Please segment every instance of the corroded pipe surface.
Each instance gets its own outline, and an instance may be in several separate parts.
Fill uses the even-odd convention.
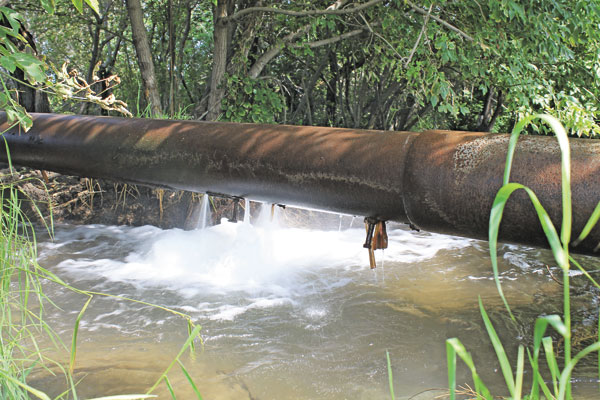
[[[293,205],[409,223],[420,229],[486,239],[491,205],[502,180],[508,136],[466,132],[429,131],[424,133],[356,130],[315,127],[245,124],[34,114],[34,126],[26,135],[13,128],[5,134],[14,164],[83,176],[108,178],[140,184],[241,197],[254,200]],[[524,136],[519,143],[510,180],[531,186],[549,212],[556,226],[561,227],[560,151],[553,137]],[[600,198],[600,141],[573,139],[571,143],[574,223],[573,234],[578,235]],[[509,201],[501,231],[501,240],[545,246],[545,239],[532,206],[524,193],[516,193]],[[589,237],[574,250],[589,253],[600,240],[600,229],[596,228]],[[0,116],[1,130],[6,130],[5,115]],[[6,153],[0,150],[0,159],[6,160]]]

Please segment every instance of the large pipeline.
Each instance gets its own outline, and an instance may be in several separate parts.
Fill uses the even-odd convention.
[[[373,131],[317,127],[160,120],[42,114],[33,114],[33,128],[27,133],[8,127],[4,114],[0,118],[13,163],[36,168],[89,177],[106,178],[146,185],[239,197],[402,222],[423,230],[487,239],[490,206],[501,184],[509,135],[443,131],[409,132]],[[561,211],[560,151],[554,137],[525,136],[520,139],[510,180],[529,186],[536,192],[559,230]],[[600,197],[600,141],[571,138],[573,213],[573,234],[578,236]],[[499,235],[502,241],[544,246],[546,241],[533,207],[524,193],[518,192],[509,200]],[[589,237],[573,250],[590,254],[600,241],[600,228],[595,228]],[[8,159],[2,149],[0,159]]]

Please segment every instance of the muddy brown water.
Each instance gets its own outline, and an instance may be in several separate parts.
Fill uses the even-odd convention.
[[[396,398],[432,399],[447,392],[445,339],[457,336],[471,353],[485,382],[499,395],[506,395],[496,358],[483,327],[477,306],[480,295],[515,364],[517,343],[529,344],[535,316],[561,312],[561,288],[546,269],[560,276],[549,251],[507,244],[500,247],[501,280],[519,323],[511,323],[496,291],[486,242],[410,230],[400,225],[389,227],[390,247],[377,255],[379,266],[370,271],[364,243],[364,227],[348,216],[338,218],[340,227],[328,230],[284,228],[268,221],[219,225],[198,231],[166,230],[148,226],[142,227],[57,225],[55,239],[42,238],[39,242],[39,262],[75,287],[155,303],[189,315],[201,326],[202,343],[195,356],[182,358],[204,399],[390,399],[386,354],[390,353]],[[160,309],[112,298],[95,297],[82,319],[75,372],[78,395],[83,398],[145,392],[168,366],[186,339],[186,323],[182,318]],[[62,310],[47,308],[45,317],[67,343],[77,315],[86,298],[49,283],[45,291]],[[595,325],[594,292],[588,290],[574,301],[575,318],[587,326]],[[30,382],[53,395],[65,389],[65,379],[37,371]],[[592,362],[576,373],[578,394],[595,397],[594,368]],[[194,398],[194,393],[177,366],[168,376],[179,398]],[[471,382],[466,369],[460,366],[459,383]],[[170,398],[164,383],[156,392],[160,398]],[[54,357],[67,362],[68,353],[56,351]],[[587,264],[597,261],[588,257]]]

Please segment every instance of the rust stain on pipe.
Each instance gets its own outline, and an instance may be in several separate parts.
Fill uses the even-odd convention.
[[[34,124],[32,130],[24,135],[13,128],[5,134],[14,163],[83,176],[109,178],[141,184],[200,192],[210,192],[268,202],[293,205],[409,223],[426,230],[486,239],[490,207],[502,181],[508,136],[466,132],[428,131],[424,133],[357,130],[315,127],[159,120],[43,114],[33,114]],[[556,226],[561,226],[560,151],[553,137],[524,136],[520,140],[510,180],[531,186],[549,212]],[[574,232],[577,236],[600,198],[600,141],[571,139]],[[545,240],[532,206],[524,193],[517,192],[507,206],[500,237],[506,241],[545,246]],[[600,228],[595,228],[590,237],[577,247],[577,251],[589,253],[600,240]],[[6,130],[5,115],[0,116],[1,130]],[[0,159],[7,159],[1,150]]]

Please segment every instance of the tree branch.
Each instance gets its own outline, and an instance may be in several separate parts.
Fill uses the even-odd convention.
[[[266,65],[274,58],[279,54],[286,44],[308,32],[310,28],[310,25],[307,25],[294,32],[290,33],[268,50],[260,57],[256,61],[252,66],[248,73],[248,76],[254,79],[258,77]]]
[[[293,47],[299,48],[302,47],[307,46],[311,48],[314,48],[330,44],[336,43],[342,40],[359,35],[367,31],[367,29],[358,29],[348,32],[325,39],[320,40],[311,42],[294,44]]]
[[[430,18],[434,20],[452,31],[456,32],[458,34],[462,37],[469,41],[476,41],[473,37],[469,35],[455,26],[434,15],[429,14],[429,12],[420,7],[413,3],[409,0],[405,0],[406,4],[407,4],[415,11],[423,15],[430,15]]]
[[[407,68],[411,61],[416,51],[424,33],[426,30],[429,19],[431,15],[433,4],[429,6],[429,8],[426,15],[425,14],[424,22],[418,37],[410,53],[408,58],[405,63],[404,67]]]
[[[344,15],[354,13],[365,9],[386,1],[387,0],[371,0],[367,2],[353,7],[343,9],[339,9],[346,1],[337,1],[331,6],[324,10],[314,10],[300,11],[288,10],[270,7],[251,7],[241,10],[236,13],[221,19],[222,23],[227,23],[231,21],[239,19],[248,14],[258,12],[263,12],[281,14],[291,16],[303,17],[323,15]]]

